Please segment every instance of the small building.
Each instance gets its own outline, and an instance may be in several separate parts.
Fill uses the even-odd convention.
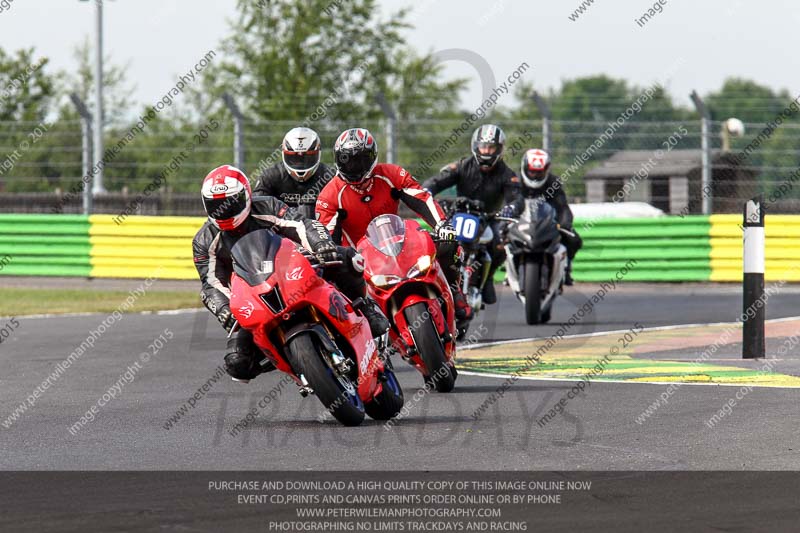
[[[602,202],[639,201],[648,203],[670,214],[701,214],[703,197],[701,178],[702,153],[698,149],[675,149],[668,152],[663,152],[659,159],[657,150],[623,150],[616,153],[596,167],[589,170],[584,177],[587,202]],[[740,212],[742,199],[751,197],[757,193],[757,172],[751,168],[737,166],[732,153],[712,150],[712,187],[710,192],[712,196],[712,213]]]

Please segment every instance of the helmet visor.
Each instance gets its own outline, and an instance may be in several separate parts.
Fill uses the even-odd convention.
[[[320,162],[320,154],[319,150],[308,150],[310,151],[298,152],[283,151],[283,160],[287,167],[299,172],[303,172],[312,169]]]
[[[502,148],[497,143],[491,142],[480,142],[474,144],[473,151],[476,157],[481,164],[486,164],[491,165],[496,161]]]
[[[354,155],[342,154],[337,157],[337,169],[340,175],[348,181],[355,182],[360,182],[365,178],[367,173],[371,170],[375,162],[374,154],[367,152],[363,152]]]
[[[225,220],[233,218],[240,214],[247,206],[247,193],[244,189],[234,195],[223,198],[215,199],[204,198],[204,204],[207,215],[211,218],[217,220]]]
[[[540,169],[532,170],[528,168],[525,168],[525,174],[530,180],[535,181],[543,181],[547,176],[547,169]]]

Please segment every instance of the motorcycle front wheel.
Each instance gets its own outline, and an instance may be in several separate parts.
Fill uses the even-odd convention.
[[[533,325],[541,323],[541,264],[534,260],[528,259],[524,265],[524,283],[525,305],[526,324]]]
[[[415,345],[429,373],[425,378],[426,383],[431,383],[438,392],[451,392],[455,385],[455,373],[447,362],[444,346],[436,329],[432,316],[425,303],[420,302],[410,306],[404,312]]]
[[[302,333],[293,338],[289,343],[288,348],[294,359],[293,363],[298,365],[297,371],[303,374],[316,395],[328,411],[342,424],[346,426],[359,426],[365,418],[365,408],[359,396],[355,385],[348,378],[336,375],[333,370],[325,361],[325,357],[310,333]]]

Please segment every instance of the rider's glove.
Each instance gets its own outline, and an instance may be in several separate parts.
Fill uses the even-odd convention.
[[[513,218],[516,213],[515,207],[512,205],[507,205],[502,208],[502,209],[499,214],[500,217],[509,218]]]
[[[216,316],[218,320],[225,330],[229,332],[233,326],[236,321],[232,314],[229,305],[225,305],[217,312]]]
[[[445,221],[440,221],[436,226],[435,231],[439,240],[446,241],[452,241],[456,239],[456,232],[452,225]]]
[[[327,240],[319,244],[314,251],[317,258],[321,263],[340,261],[341,258],[337,247],[333,241]]]

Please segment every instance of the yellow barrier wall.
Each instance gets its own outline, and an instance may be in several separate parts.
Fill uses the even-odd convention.
[[[192,239],[206,219],[201,217],[176,217],[132,216],[127,218],[119,225],[114,222],[112,215],[93,215],[88,218],[90,222],[89,237],[91,247],[90,254],[91,276],[109,278],[138,278],[157,277],[163,279],[196,279],[197,275],[192,259]]]
[[[769,281],[800,281],[800,215],[770,215],[765,217],[766,252],[765,279]],[[743,275],[742,261],[743,233],[741,226],[742,215],[711,215],[710,220],[710,245],[711,281],[728,281],[741,282]]]

